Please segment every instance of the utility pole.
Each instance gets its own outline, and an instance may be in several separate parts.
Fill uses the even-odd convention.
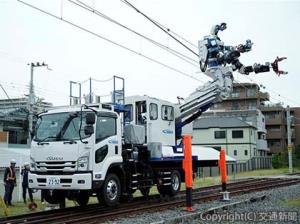
[[[35,65],[34,63],[27,64],[30,65],[30,82],[28,104],[28,108],[29,114],[28,119],[29,125],[28,138],[30,146],[31,144],[31,134],[33,130],[33,106],[35,102],[35,96],[34,91],[33,78],[34,68],[37,67],[43,67],[45,66],[50,70],[48,67],[48,65],[43,62],[44,63],[40,63],[38,61]]]
[[[289,169],[289,173],[292,173],[293,172],[292,157],[292,152],[291,135],[292,135],[291,130],[291,123],[290,108],[288,105],[286,110],[287,124],[287,132],[288,148],[288,157]]]
[[[90,76],[89,82],[90,86],[89,89],[90,87],[89,92],[89,102],[91,105],[92,101],[92,79]]]

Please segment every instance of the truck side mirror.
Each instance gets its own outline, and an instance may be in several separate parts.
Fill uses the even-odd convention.
[[[95,122],[96,116],[94,112],[87,112],[86,117],[86,123],[87,125],[91,125],[95,124]]]
[[[94,127],[91,125],[86,125],[84,128],[84,132],[86,136],[92,135],[94,132]]]

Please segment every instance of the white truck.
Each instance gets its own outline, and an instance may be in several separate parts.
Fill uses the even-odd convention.
[[[151,187],[156,185],[161,195],[175,195],[180,189],[181,182],[185,179],[182,167],[182,161],[183,157],[181,139],[181,129],[189,124],[213,103],[219,101],[223,86],[216,82],[212,83],[196,90],[190,97],[186,99],[184,104],[175,104],[147,96],[134,96],[125,98],[123,113],[116,109],[117,103],[73,106],[50,110],[39,115],[31,147],[31,171],[29,175],[29,187],[35,189],[41,189],[46,200],[50,203],[60,203],[62,207],[66,198],[77,200],[79,205],[87,205],[90,196],[97,195],[99,202],[111,206],[116,204],[123,197],[130,197],[136,190],[140,190],[143,195],[147,196]],[[197,156],[193,156],[195,171],[200,165]]]

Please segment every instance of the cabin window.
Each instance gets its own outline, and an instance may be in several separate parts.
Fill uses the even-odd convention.
[[[132,104],[129,104],[125,105],[124,120],[126,122],[131,122],[133,119],[133,106]]]
[[[97,118],[96,131],[96,143],[97,143],[109,137],[116,135],[116,119],[111,117],[100,116]]]
[[[106,146],[103,146],[100,148],[96,150],[95,155],[95,163],[98,163],[102,162],[108,153],[108,145],[104,145]]]
[[[162,120],[173,121],[174,119],[174,108],[172,106],[162,105],[161,109]]]
[[[150,110],[149,114],[150,112],[150,120],[157,120],[158,116],[158,108],[157,104],[153,103],[150,103],[150,104],[149,108],[150,106],[149,112]]]

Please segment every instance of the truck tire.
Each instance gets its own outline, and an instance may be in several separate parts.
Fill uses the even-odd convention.
[[[180,173],[176,170],[173,170],[171,174],[171,185],[165,187],[167,187],[166,192],[167,195],[172,196],[176,195],[180,190],[181,186],[181,177]]]
[[[113,206],[117,204],[118,204],[120,198],[121,192],[121,188],[120,181],[117,175],[116,175],[112,173],[108,174],[103,184],[101,191],[101,202],[108,206]]]
[[[50,190],[41,190],[43,191],[42,195],[43,194],[45,201],[46,201],[50,204],[58,204],[63,205],[59,207],[62,207],[63,206],[65,199],[65,195],[63,191],[53,190],[52,194],[51,195]]]
[[[89,200],[89,193],[86,191],[80,191],[80,192],[76,198],[76,202],[81,206],[86,206],[88,204]]]
[[[159,193],[163,196],[167,195],[169,196],[173,196],[177,194],[180,190],[181,186],[181,177],[180,173],[176,170],[173,170],[171,173],[171,184],[169,185],[158,185],[157,188]]]
[[[150,192],[150,188],[148,187],[144,188],[141,188],[139,189],[142,195],[147,198],[148,197]]]

